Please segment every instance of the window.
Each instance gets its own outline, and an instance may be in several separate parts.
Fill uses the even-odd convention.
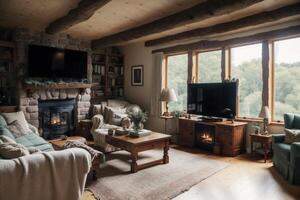
[[[231,60],[230,58],[231,66],[231,77],[234,78],[239,79],[239,110],[238,117],[258,117],[261,109],[262,103],[262,83],[263,85],[262,76],[262,43],[238,47],[231,48],[230,50]]]
[[[218,51],[212,51],[199,53],[197,56],[198,56],[198,66],[198,82],[204,83],[221,82],[221,67],[222,51],[220,50],[216,50]]]
[[[169,105],[169,112],[177,110],[181,111],[186,110],[187,104],[187,90],[188,68],[188,58],[187,54],[182,54],[180,55],[168,56],[167,59],[167,73],[167,78],[166,82],[168,88],[174,88],[174,89],[177,93],[178,97],[178,101],[176,102],[171,102],[167,105]]]
[[[300,113],[300,52],[300,37],[296,38],[278,41],[274,41],[274,92],[273,97],[274,101],[273,104],[274,108],[273,119],[276,120],[283,120],[283,114],[289,112]]]

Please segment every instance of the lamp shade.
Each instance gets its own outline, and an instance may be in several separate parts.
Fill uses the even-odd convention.
[[[172,88],[165,88],[161,91],[160,100],[161,101],[167,101],[165,102],[177,101],[177,96],[175,90]]]
[[[268,106],[264,106],[261,111],[259,115],[259,117],[269,119],[271,118],[270,110],[269,110]]]

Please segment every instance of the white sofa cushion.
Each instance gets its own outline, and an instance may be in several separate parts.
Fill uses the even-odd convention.
[[[10,124],[16,120],[18,120],[23,129],[26,133],[31,132],[31,131],[27,122],[24,115],[23,111],[19,111],[19,112],[6,113],[2,113],[2,115],[5,119],[8,125],[9,124]]]

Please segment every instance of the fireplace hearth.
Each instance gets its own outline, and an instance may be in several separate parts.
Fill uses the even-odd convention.
[[[70,100],[53,100],[39,101],[38,105],[39,111],[39,117],[40,131],[42,132],[42,136],[46,139],[53,139],[64,135],[71,136],[74,130],[74,115],[75,101],[76,100],[72,99]]]
[[[213,125],[198,123],[196,123],[195,132],[196,142],[196,146],[202,149],[213,151],[213,150],[215,143],[215,126]]]

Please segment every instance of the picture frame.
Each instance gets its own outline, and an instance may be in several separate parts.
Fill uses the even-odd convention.
[[[144,66],[142,65],[136,65],[131,67],[131,85],[134,86],[143,86],[144,82]]]

